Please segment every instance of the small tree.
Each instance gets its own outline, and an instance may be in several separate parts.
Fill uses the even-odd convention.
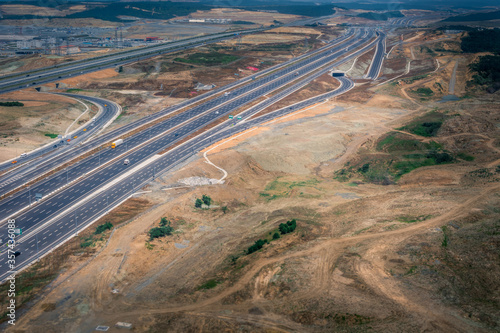
[[[227,206],[223,206],[222,209],[222,210],[225,215],[228,209],[228,207]]]
[[[289,231],[287,224],[281,223],[279,226],[279,230],[281,234],[287,234]]]
[[[292,221],[287,221],[288,228],[289,232],[293,232],[296,228],[296,220],[294,219],[290,220]]]
[[[164,227],[165,226],[170,225],[170,221],[165,217],[162,217],[160,221],[160,226]]]
[[[203,201],[202,200],[198,198],[199,199],[196,199],[195,203],[195,207],[197,208],[201,208],[203,204]]]
[[[210,206],[212,201],[212,200],[209,196],[205,195],[203,195],[202,198],[203,203],[208,206]]]
[[[150,229],[149,233],[150,239],[151,240],[169,235],[171,235],[173,230],[173,228],[169,226],[164,226],[166,227],[157,227]]]
[[[280,238],[280,234],[277,232],[274,233],[272,239],[273,237],[273,240],[279,239]]]
[[[263,245],[267,243],[268,242],[265,238],[265,240],[259,239],[253,245],[249,247],[247,253],[250,254],[259,250],[263,247]]]

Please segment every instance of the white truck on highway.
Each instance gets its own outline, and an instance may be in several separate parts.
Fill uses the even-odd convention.
[[[119,139],[117,140],[113,142],[112,141],[111,148],[113,149],[115,148],[123,143],[123,139]]]

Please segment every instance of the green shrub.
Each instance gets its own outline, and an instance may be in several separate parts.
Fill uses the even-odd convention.
[[[203,204],[203,201],[202,200],[198,198],[199,199],[196,199],[195,203],[195,207],[197,208],[201,208]]]
[[[167,226],[163,227],[155,227],[151,229],[150,229],[149,233],[150,239],[151,240],[169,235],[171,235],[173,230],[174,229],[170,226]]]
[[[296,220],[294,219],[290,220],[292,221],[288,221],[285,223],[281,223],[278,228],[281,234],[285,234],[293,232],[296,228]]]
[[[277,232],[274,233],[272,239],[273,237],[273,240],[279,239],[280,238],[280,234]]]
[[[168,226],[170,225],[170,221],[165,217],[162,217],[160,221],[160,226],[165,227],[163,226]]]
[[[107,230],[111,229],[113,228],[113,224],[109,222],[107,222],[103,224],[98,226],[96,229],[95,234],[100,234]]]
[[[428,97],[434,94],[433,90],[429,88],[425,87],[420,87],[415,91],[414,92],[418,93],[416,94],[422,95]]]
[[[212,202],[212,200],[209,196],[205,195],[203,195],[202,198],[203,203],[208,206],[210,206]]]
[[[12,107],[21,106],[21,107],[25,105],[24,104],[20,102],[16,101],[12,102],[0,102],[0,106]]]
[[[259,239],[253,244],[255,245],[250,246],[247,251],[247,254],[250,254],[259,250],[264,246],[264,244],[268,243],[268,241],[266,240]]]

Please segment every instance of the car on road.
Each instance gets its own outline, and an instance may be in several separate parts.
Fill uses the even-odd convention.
[[[74,140],[75,139],[79,136],[74,136]]]
[[[14,255],[15,255],[16,258],[18,256],[22,253],[20,251],[15,251]]]
[[[129,159],[125,159],[124,161],[124,165],[128,165],[130,163]]]
[[[15,160],[10,163],[14,164],[18,162],[17,161]]]

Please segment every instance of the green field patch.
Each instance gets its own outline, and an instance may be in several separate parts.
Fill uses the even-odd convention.
[[[303,188],[314,188],[315,190],[315,185],[319,184],[318,180],[313,178],[302,181],[288,181],[280,180],[280,176],[274,180],[267,184],[263,192],[260,192],[259,195],[269,201],[272,200],[285,197],[289,197],[293,189],[298,187]],[[297,194],[302,197],[313,198],[319,197],[319,194],[308,193],[304,190]]]
[[[463,152],[461,152],[457,154],[457,157],[463,160],[468,161],[472,161],[476,158],[475,157],[467,154]]]
[[[435,137],[442,125],[445,120],[450,118],[451,116],[436,111],[432,111],[422,116],[417,118],[408,124],[398,129],[404,131],[415,134],[420,136],[429,137]]]
[[[196,289],[201,290],[206,290],[211,289],[216,287],[220,282],[214,279],[210,279],[201,285]]]

